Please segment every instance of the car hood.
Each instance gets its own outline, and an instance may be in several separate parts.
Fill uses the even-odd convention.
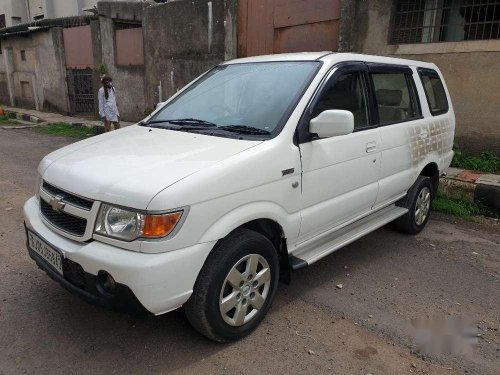
[[[62,189],[87,198],[139,209],[146,209],[152,198],[161,191],[180,180],[201,170],[211,166],[262,142],[260,141],[248,141],[161,129],[153,129],[135,125],[124,129],[109,133],[67,146],[46,156],[40,165],[39,171],[45,181]]]

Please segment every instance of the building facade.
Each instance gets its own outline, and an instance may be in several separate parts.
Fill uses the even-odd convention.
[[[226,59],[236,57],[235,47],[236,31],[237,0],[173,1],[167,4],[153,3],[100,1],[96,15],[41,20],[0,30],[1,53],[0,58],[0,104],[57,111],[78,115],[94,116],[97,112],[96,94],[100,86],[99,76],[104,73],[113,78],[117,92],[117,100],[122,119],[132,121],[141,119],[155,108],[157,103],[165,100],[197,76]]]
[[[5,27],[9,27],[24,23],[29,21],[27,9],[27,2],[23,0],[0,0],[0,29]]]
[[[28,22],[31,22],[43,19],[59,18],[85,15],[87,10],[91,9],[97,6],[98,0],[0,0],[0,27],[9,27]],[[108,0],[112,1],[143,2],[145,0]]]
[[[95,95],[99,86],[99,76],[103,71],[112,76],[119,92],[118,103],[124,120],[138,120],[194,78],[222,61],[238,57],[286,52],[325,51],[355,52],[400,57],[437,63],[444,75],[451,94],[457,119],[456,140],[462,150],[474,153],[488,151],[500,155],[500,53],[500,0],[286,0],[174,0],[160,5],[160,1],[136,2],[103,1],[98,3],[96,15],[51,21],[44,19],[22,28],[16,26],[0,31],[3,58],[0,56],[0,102],[18,105],[24,104],[45,109],[49,107],[76,114],[95,114]],[[61,70],[50,72],[52,79],[45,77],[47,60]],[[76,1],[83,7],[96,1]],[[69,4],[74,0],[58,0]]]
[[[350,2],[350,19],[346,15],[345,49],[365,53],[391,56],[433,62],[440,68],[446,80],[452,99],[457,120],[456,139],[458,146],[466,151],[475,153],[490,151],[500,156],[500,65],[500,0],[371,0]]]
[[[239,57],[271,53],[327,50],[382,55],[433,62],[438,65],[444,75],[451,94],[457,119],[456,142],[460,148],[473,153],[488,151],[500,155],[500,58],[500,0],[317,0],[313,1],[297,0],[240,0],[238,24],[238,53]]]

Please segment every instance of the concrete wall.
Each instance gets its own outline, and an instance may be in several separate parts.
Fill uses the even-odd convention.
[[[65,113],[70,111],[68,97],[64,52],[63,29],[58,27],[50,29],[46,32],[33,34],[33,41],[35,46],[36,68],[35,74],[38,81],[38,87],[40,99],[40,106],[43,110],[61,112]]]
[[[344,20],[344,50],[351,50],[369,54],[388,55],[399,57],[432,62],[438,65],[444,76],[450,91],[457,119],[456,140],[460,147],[469,152],[491,151],[500,155],[500,90],[500,40],[392,45],[388,44],[392,4],[391,0],[376,0],[372,1],[357,1],[353,12],[352,5]]]
[[[35,59],[36,53],[32,38],[10,38],[3,41],[3,48],[7,52],[6,57],[10,61],[7,63],[11,66],[7,72],[11,81],[10,86],[12,90],[15,103],[20,106],[34,108],[39,107],[37,84],[35,73]],[[22,59],[21,54],[24,50],[25,60]]]
[[[99,0],[12,0],[0,0],[0,14],[6,14],[6,26],[9,27],[19,23],[33,21],[35,16],[43,16],[43,18],[56,18],[74,16],[89,15],[83,10],[96,6]],[[142,2],[144,0],[107,0],[112,1]],[[13,23],[12,17],[22,17],[21,22]],[[28,12],[31,17],[28,19]]]
[[[95,67],[104,64],[108,73],[113,79],[117,94],[117,103],[122,119],[130,121],[138,121],[144,117],[144,111],[146,107],[145,96],[145,65],[118,66],[116,55],[116,38],[115,29],[118,22],[133,22],[140,26],[143,19],[143,5],[139,3],[124,3],[107,1],[98,3],[99,23],[99,28],[98,33],[93,33],[94,46],[100,46],[100,51],[94,51]],[[101,86],[98,82],[96,90]]]
[[[237,0],[180,0],[165,4],[144,4],[106,1],[98,2],[99,28],[93,31],[95,66],[104,65],[115,84],[119,109],[124,120],[141,120],[145,112],[153,109],[160,100],[165,100],[199,75],[223,61],[236,57]],[[144,65],[136,64],[142,59],[130,59],[135,65],[122,66],[118,64],[117,53],[116,30],[126,26],[131,27],[143,26],[143,47]],[[161,96],[158,89],[161,82]]]
[[[0,82],[0,93],[4,87],[8,87],[8,95],[0,94],[0,100],[5,104],[47,110],[68,111],[67,90],[64,63],[64,53],[61,28],[55,28],[30,34],[23,37],[9,37],[2,40],[3,58],[0,67]],[[22,59],[21,51],[25,52],[26,60]]]
[[[236,0],[198,0],[186,1],[182,0],[145,8],[144,13],[144,32],[146,97],[148,107],[153,108],[160,100],[158,87],[161,83],[161,101],[165,100],[199,75],[210,69],[226,59],[233,58],[236,54],[236,30],[237,4]]]

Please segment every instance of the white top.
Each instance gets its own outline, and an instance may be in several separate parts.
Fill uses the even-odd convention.
[[[103,86],[101,87],[98,94],[99,104],[99,114],[101,118],[106,118],[106,120],[113,122],[118,122],[119,113],[116,102],[116,95],[114,86],[108,89],[108,99],[105,98],[105,94]]]

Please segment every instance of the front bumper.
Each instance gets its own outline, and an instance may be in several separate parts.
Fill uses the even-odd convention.
[[[64,269],[64,276],[56,271],[42,258],[37,253],[30,249],[27,241],[28,252],[31,258],[36,262],[40,269],[46,272],[53,280],[57,282],[66,289],[82,298],[89,303],[102,306],[129,312],[134,314],[147,315],[150,313],[137,299],[131,290],[125,285],[117,283],[114,294],[105,293],[99,290],[97,286],[97,277],[84,271],[79,264],[73,262],[68,259],[64,259],[63,265]]]
[[[158,315],[178,308],[188,300],[199,272],[215,243],[211,242],[195,245],[187,248],[156,254],[147,254],[126,250],[96,241],[82,243],[71,240],[54,232],[40,219],[38,200],[34,197],[26,202],[24,209],[25,225],[49,245],[63,253],[65,264],[69,264],[76,269],[81,268],[80,276],[74,279],[68,269],[63,266],[64,276],[53,270],[51,266],[35,253],[30,251],[30,255],[42,269],[65,288],[81,296],[89,302],[138,312],[145,311]],[[100,293],[96,286],[96,276],[101,270],[109,273],[117,283],[117,292],[112,296]]]

